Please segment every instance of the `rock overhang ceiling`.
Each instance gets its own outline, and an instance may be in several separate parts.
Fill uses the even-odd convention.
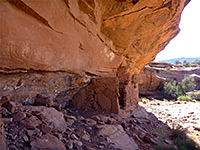
[[[6,0],[1,2],[0,10],[1,12],[1,32],[0,67],[8,69],[17,69],[19,68],[49,71],[70,70],[77,72],[90,72],[94,74],[110,76],[115,75],[117,70],[120,66],[124,66],[132,74],[137,74],[144,65],[153,60],[158,52],[164,49],[171,39],[179,33],[179,24],[181,12],[189,0],[110,0],[106,1],[100,0],[74,0],[42,1],[38,2],[27,0]]]

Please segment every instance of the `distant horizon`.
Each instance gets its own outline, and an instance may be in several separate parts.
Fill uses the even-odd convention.
[[[189,58],[194,57],[200,57],[200,27],[200,19],[196,19],[200,16],[197,15],[200,14],[200,9],[198,8],[200,5],[200,0],[192,0],[185,8],[182,13],[181,17],[180,26],[181,31],[180,32],[175,38],[171,40],[169,44],[167,45],[165,49],[158,54],[157,55],[154,61],[166,60],[183,57]]]
[[[154,59],[154,62],[164,62],[171,63],[175,63],[176,59],[177,60],[181,62],[185,61],[190,62],[194,62],[196,60],[200,60],[200,57],[178,57],[180,58],[175,58],[162,60],[156,61]]]
[[[200,59],[200,57],[178,57],[176,58],[166,59],[162,59],[164,60],[168,60],[179,59]],[[158,60],[161,61],[162,61],[162,60]]]

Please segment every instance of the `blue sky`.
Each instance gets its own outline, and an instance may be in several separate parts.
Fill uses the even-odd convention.
[[[183,11],[181,18],[180,26],[179,26],[181,30],[179,34],[172,40],[170,42],[163,51],[160,52],[156,57],[156,61],[169,59],[183,57],[200,57],[200,10],[199,8],[200,4],[200,0],[191,0],[191,1],[186,7]]]

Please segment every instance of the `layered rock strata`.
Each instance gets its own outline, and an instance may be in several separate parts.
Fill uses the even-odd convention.
[[[136,77],[142,67],[150,61],[153,60],[158,52],[164,49],[171,39],[177,35],[179,31],[179,27],[180,15],[184,7],[190,0],[155,0],[151,1],[147,0],[110,0],[106,1],[98,0],[68,0],[46,1],[16,0],[0,0],[0,16],[1,24],[0,31],[1,35],[0,44],[0,68],[5,72],[18,69],[24,70],[49,71],[57,72],[60,71],[69,71],[83,75],[88,74],[96,78],[108,77],[110,80],[107,86],[112,83],[113,77],[119,79],[119,90],[115,87],[115,91],[119,91],[119,99],[119,103],[123,108],[128,110],[129,106],[137,104],[137,96],[138,92],[136,80]],[[9,96],[2,90],[3,95]],[[37,93],[41,95],[41,90]],[[54,94],[53,98],[58,94]],[[126,76],[124,81],[123,76]]]
[[[138,76],[138,80],[140,95],[143,96],[158,96],[160,92],[160,91],[164,85],[165,82],[172,82],[176,81],[177,82],[181,82],[184,78],[189,77],[194,77],[195,82],[196,86],[195,89],[200,89],[200,69],[199,67],[195,68],[184,68],[186,69],[181,68],[177,68],[171,64],[164,63],[160,63],[160,65],[157,64],[159,63],[156,63],[153,62],[148,65],[147,65],[143,68]],[[168,70],[163,67],[163,66],[168,67],[174,67],[174,68]]]

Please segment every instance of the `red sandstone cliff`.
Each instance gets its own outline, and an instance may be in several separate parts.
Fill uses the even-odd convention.
[[[117,102],[119,90],[119,104],[124,108],[137,104],[138,92],[137,78],[136,75],[144,65],[153,60],[158,52],[164,49],[171,39],[175,37],[179,31],[179,23],[182,10],[189,0],[114,0],[51,0],[47,1],[17,0],[0,0],[0,16],[1,24],[0,31],[1,35],[0,42],[0,69],[4,72],[20,70],[27,71],[31,70],[40,71],[65,71],[72,73],[76,72],[83,77],[79,81],[74,74],[73,79],[69,76],[61,75],[64,82],[60,81],[59,84],[64,83],[71,83],[71,80],[81,88],[85,83],[84,79],[89,77],[100,77],[104,76],[109,77],[117,77],[115,86],[117,93],[114,95]],[[35,76],[32,74],[28,75],[17,76],[17,80],[12,82],[12,75],[9,80],[4,76],[0,76],[5,82],[1,84],[1,96],[15,97],[15,95],[22,96],[24,101],[32,99],[38,93],[46,96],[58,101],[65,101],[61,98],[73,99],[72,95],[78,91],[78,89],[68,97],[69,89],[77,87],[67,84],[63,90],[57,90],[56,86],[54,91],[50,85],[55,85],[57,77],[52,75],[48,81],[46,78],[40,79],[37,74],[30,84],[29,78]],[[111,88],[102,78],[103,87]],[[24,89],[26,89],[30,95],[25,97]],[[87,101],[87,97],[82,97],[82,101]],[[37,83],[42,83],[43,86],[39,88]],[[98,95],[95,101],[99,102]]]

